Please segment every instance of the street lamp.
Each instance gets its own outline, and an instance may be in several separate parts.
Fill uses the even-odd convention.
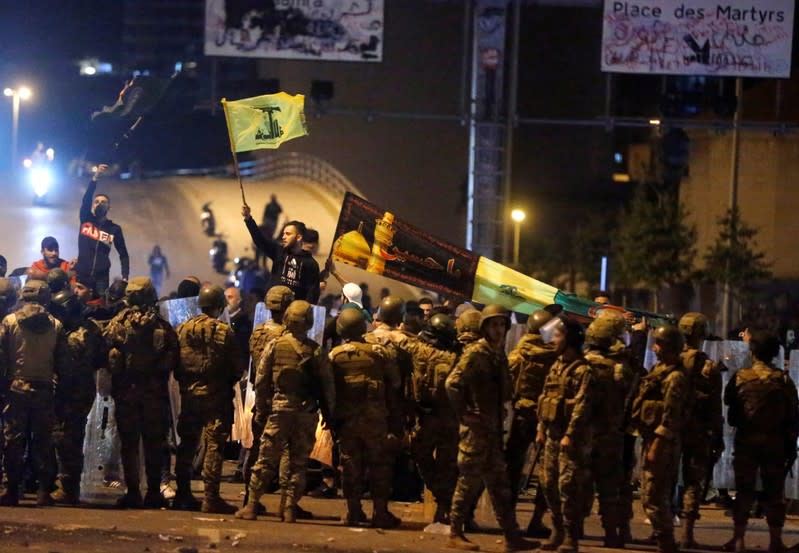
[[[6,87],[3,92],[5,96],[12,98],[12,129],[11,152],[11,165],[12,171],[16,171],[17,150],[19,118],[20,101],[29,99],[32,95],[32,89],[22,86],[16,89]]]
[[[526,216],[525,212],[520,209],[514,209],[511,213],[511,217],[514,222],[514,233],[513,256],[513,262],[514,266],[518,267],[519,263],[520,235],[520,227]]]

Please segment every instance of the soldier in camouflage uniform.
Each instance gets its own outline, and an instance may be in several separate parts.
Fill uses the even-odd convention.
[[[479,547],[464,536],[464,524],[470,509],[484,485],[488,491],[497,520],[504,533],[506,551],[533,549],[538,544],[522,539],[516,520],[502,442],[503,403],[511,399],[511,387],[506,355],[504,351],[505,339],[510,323],[508,311],[498,305],[487,305],[482,312],[481,331],[483,338],[467,347],[446,381],[446,389],[460,424],[460,436],[458,456],[459,475],[452,503],[448,547],[475,551]]]
[[[677,549],[674,539],[671,499],[681,449],[680,440],[683,429],[688,390],[688,383],[680,358],[684,345],[684,339],[678,328],[669,325],[656,328],[654,349],[658,362],[649,374],[642,379],[637,397],[633,403],[631,421],[640,434],[642,441],[641,503],[651,523],[659,553],[675,553]]]
[[[22,480],[23,458],[28,433],[33,437],[29,444],[39,485],[37,506],[52,505],[49,487],[52,481],[51,434],[55,420],[53,393],[54,383],[66,358],[66,340],[62,324],[44,310],[50,299],[50,290],[44,281],[28,280],[22,290],[23,306],[0,321],[0,375],[3,379],[5,456],[4,465],[7,481],[6,491],[0,498],[0,506],[17,506],[19,499],[19,487]]]
[[[373,330],[364,336],[366,342],[384,346],[393,360],[399,371],[401,382],[400,388],[394,391],[389,391],[389,433],[397,439],[402,439],[406,431],[412,427],[411,423],[415,414],[415,406],[413,400],[412,383],[413,363],[410,351],[410,343],[417,339],[414,335],[400,329],[405,311],[404,301],[400,298],[395,296],[387,296],[381,300]]]
[[[284,521],[296,522],[296,504],[304,490],[307,459],[314,445],[318,414],[321,407],[325,424],[331,425],[330,417],[334,411],[334,385],[328,361],[318,344],[306,336],[313,323],[313,307],[305,300],[296,300],[288,307],[284,315],[285,333],[267,345],[257,368],[255,387],[258,417],[266,416],[258,458],[252,469],[250,484],[250,496],[244,507],[236,512],[237,518],[254,521],[257,517],[257,505],[267,486],[278,473],[280,460],[284,450],[288,447],[290,462],[290,482],[287,488],[287,505],[283,513]]]
[[[0,322],[8,314],[17,302],[17,293],[11,281],[4,277],[0,277]]]
[[[545,342],[539,332],[540,328],[552,319],[552,315],[545,310],[539,310],[530,315],[527,322],[527,332],[509,355],[508,359],[513,389],[513,418],[506,450],[509,475],[515,504],[522,487],[522,474],[530,446],[534,441],[538,423],[537,412],[538,399],[543,389],[544,383],[550,368],[557,358],[557,353],[554,346]],[[549,537],[551,531],[543,525],[542,519],[546,511],[546,498],[539,478],[536,493],[534,511],[526,532],[530,537]]]
[[[567,319],[558,318],[553,320],[553,342],[559,357],[549,371],[538,404],[538,424],[536,441],[543,449],[543,484],[548,504],[552,514],[553,532],[549,541],[541,547],[546,550],[557,550],[562,553],[577,551],[584,515],[584,481],[590,453],[591,431],[590,419],[593,400],[594,372],[581,353],[585,336],[581,324]]]
[[[67,354],[62,363],[55,391],[55,403],[56,423],[52,436],[58,463],[59,488],[50,495],[56,503],[75,504],[79,502],[80,483],[83,464],[83,446],[87,418],[95,398],[95,371],[107,364],[108,350],[101,330],[95,322],[82,316],[82,304],[70,289],[66,289],[56,293],[51,302],[53,313],[60,321],[65,329]]]
[[[388,449],[388,418],[387,389],[398,389],[400,382],[396,368],[384,346],[364,342],[363,337],[366,331],[366,323],[362,311],[356,308],[346,308],[339,314],[336,324],[337,332],[344,342],[332,350],[329,355],[335,383],[336,411],[335,416],[342,471],[342,488],[347,504],[347,513],[343,519],[347,525],[356,525],[366,519],[361,507],[361,499],[366,487],[365,482],[368,473],[369,488],[374,507],[372,526],[379,528],[396,528],[401,521],[388,510],[388,502],[391,492],[394,457]]]
[[[587,350],[584,357],[591,366],[594,373],[594,395],[592,399],[592,433],[591,456],[587,486],[585,514],[589,514],[595,488],[598,495],[602,526],[605,532],[604,545],[609,548],[623,545],[617,532],[620,525],[619,501],[623,478],[623,433],[626,403],[633,381],[633,370],[628,364],[611,358],[610,350],[617,340],[617,324],[608,317],[593,320],[586,331]]]
[[[480,332],[481,312],[475,309],[471,309],[463,312],[457,319],[456,323],[457,339],[463,350],[468,345],[481,339],[482,337]]]
[[[426,486],[433,494],[437,506],[433,522],[448,524],[452,499],[457,479],[458,422],[447,395],[445,382],[455,364],[460,349],[456,337],[456,330],[451,318],[447,314],[437,313],[430,318],[420,335],[420,339],[411,343],[414,368],[413,379],[414,398],[417,408],[417,427],[411,442],[412,454]]]
[[[112,396],[115,400],[117,424],[121,443],[121,453],[127,492],[118,502],[118,506],[132,508],[165,508],[166,503],[160,492],[161,468],[166,442],[168,421],[164,414],[164,407],[168,402],[168,380],[170,372],[177,368],[180,350],[176,334],[168,322],[161,317],[156,306],[156,291],[148,277],[133,277],[126,288],[126,306],[105,326],[104,335],[109,347],[109,370],[112,376]],[[139,447],[140,439],[143,444],[147,491],[143,502],[140,490],[140,470]]]
[[[733,517],[735,526],[733,538],[726,544],[725,549],[739,553],[746,551],[744,539],[750,511],[754,500],[757,471],[762,481],[766,516],[770,536],[769,553],[781,553],[785,549],[782,540],[782,530],[785,520],[784,481],[796,458],[796,442],[799,431],[799,410],[796,386],[787,373],[770,365],[780,352],[780,343],[775,335],[762,331],[753,331],[749,343],[753,358],[753,366],[739,371],[731,378],[724,391],[724,401],[728,408],[728,423],[736,428],[733,464],[737,492]]]
[[[684,516],[681,548],[692,549],[697,547],[694,537],[695,522],[700,517],[699,511],[706,485],[713,466],[724,450],[722,403],[722,378],[719,365],[710,360],[701,348],[707,334],[708,320],[702,313],[687,313],[680,319],[678,327],[685,337],[685,346],[681,355],[682,364],[688,379],[688,388],[693,392],[690,402],[690,413],[687,418],[692,422],[685,425],[682,434],[682,457],[681,462],[684,485],[683,506]]]
[[[174,375],[180,387],[181,407],[177,430],[181,440],[177,450],[175,465],[177,492],[172,506],[179,509],[195,510],[199,505],[201,512],[231,514],[237,509],[219,497],[219,490],[225,444],[229,437],[233,418],[232,407],[233,387],[245,370],[246,360],[230,325],[217,320],[226,305],[223,289],[217,285],[204,285],[200,290],[198,304],[203,313],[181,324],[177,329],[180,351],[180,363]],[[201,506],[191,493],[191,472],[194,455],[201,436],[206,448],[202,473],[205,489]]]
[[[267,345],[285,332],[285,327],[283,323],[283,315],[287,307],[293,302],[295,297],[293,291],[285,286],[272,286],[265,296],[265,307],[270,310],[271,318],[267,321],[257,326],[252,332],[249,342],[251,360],[249,379],[254,386],[257,369],[261,356]],[[261,405],[257,400],[253,407],[253,416],[251,424],[253,439],[252,445],[246,456],[243,465],[243,475],[245,486],[245,493],[243,503],[247,503],[249,495],[249,482],[252,472],[252,468],[257,459],[260,446],[260,440],[268,414],[259,414],[257,410],[267,408],[266,404],[267,398],[262,398]],[[288,475],[288,457],[285,453],[281,462],[281,489],[286,487]]]

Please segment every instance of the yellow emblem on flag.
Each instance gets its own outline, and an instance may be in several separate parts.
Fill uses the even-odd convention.
[[[267,148],[278,148],[282,143],[308,134],[304,112],[304,96],[300,94],[292,96],[284,92],[266,95],[232,101],[222,100],[226,118],[232,150],[238,152]]]

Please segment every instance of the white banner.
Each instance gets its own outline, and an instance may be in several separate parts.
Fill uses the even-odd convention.
[[[788,78],[790,73],[795,0],[642,0],[636,1],[604,0],[601,70],[610,72],[629,73]]]
[[[207,56],[219,56],[373,62],[382,62],[384,0],[275,0],[256,3],[246,0],[206,0],[204,51]]]

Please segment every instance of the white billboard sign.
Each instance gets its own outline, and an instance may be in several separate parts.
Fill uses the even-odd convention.
[[[640,0],[634,1],[604,0],[601,70],[609,72],[719,76],[762,77],[788,78],[790,74],[795,0]]]
[[[204,50],[206,55],[213,56],[373,62],[382,61],[384,0],[270,0],[259,2],[248,0],[206,0]]]

